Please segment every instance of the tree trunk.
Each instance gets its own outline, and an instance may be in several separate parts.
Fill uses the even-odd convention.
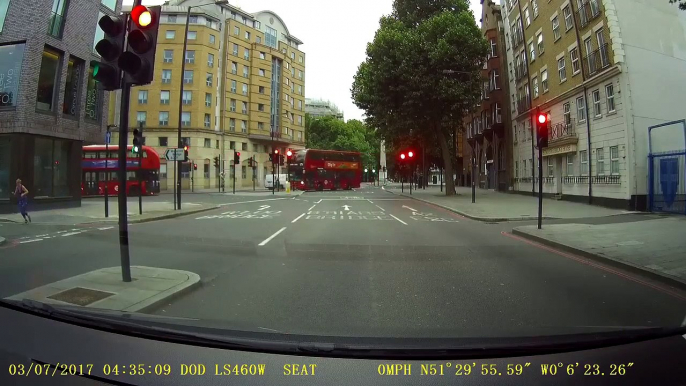
[[[451,157],[451,153],[449,148],[447,139],[445,134],[441,129],[437,130],[438,134],[438,138],[441,149],[443,160],[445,167],[445,184],[446,188],[445,192],[446,196],[455,195],[455,191],[453,175],[453,165]]]

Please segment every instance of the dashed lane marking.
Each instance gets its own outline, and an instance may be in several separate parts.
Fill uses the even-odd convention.
[[[409,225],[407,223],[401,220],[395,216],[391,214],[388,214],[392,217],[401,223],[405,225]]]
[[[288,228],[284,227],[283,227],[272,235],[257,245],[259,246],[263,246],[267,244],[268,243],[282,232]]]

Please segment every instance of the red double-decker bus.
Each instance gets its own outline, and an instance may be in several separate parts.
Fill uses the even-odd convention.
[[[104,195],[106,188],[109,195],[117,195],[120,190],[118,178],[118,146],[109,146],[109,154],[106,154],[106,145],[83,146],[82,173],[82,196]],[[139,166],[139,156],[131,152],[132,146],[128,146],[127,150],[126,169],[127,176],[126,189],[126,195],[152,195],[159,194],[160,190],[159,174],[160,168],[160,157],[152,147],[142,146],[142,159]]]
[[[288,167],[289,178],[292,189],[305,190],[322,190],[326,189],[333,190],[341,189],[346,190],[360,187],[362,176],[362,160],[359,152],[334,151],[326,150],[306,149],[297,151],[290,157]]]

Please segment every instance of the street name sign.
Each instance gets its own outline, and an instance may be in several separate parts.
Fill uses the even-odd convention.
[[[176,161],[183,160],[184,158],[184,149],[180,148],[182,149],[167,149],[165,153],[165,159],[169,161]]]

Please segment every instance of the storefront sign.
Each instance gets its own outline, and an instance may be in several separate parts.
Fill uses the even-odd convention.
[[[544,148],[542,154],[543,157],[556,155],[560,154],[571,153],[575,153],[577,150],[577,145],[575,144],[568,144],[570,145],[566,145],[554,147]]]
[[[0,46],[0,107],[16,106],[20,75],[24,52],[24,44],[9,45]]]

